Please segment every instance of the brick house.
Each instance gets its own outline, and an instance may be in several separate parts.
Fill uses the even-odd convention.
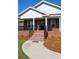
[[[55,35],[60,36],[61,29],[60,31],[61,27],[61,24],[60,26],[61,20],[61,7],[52,3],[46,1],[42,1],[38,3],[34,6],[33,7],[29,7],[20,13],[18,17],[18,25],[19,31],[20,33],[24,32],[26,36],[27,35],[28,35],[30,39],[35,40],[44,40],[44,38],[48,38],[46,37],[54,35],[57,36]]]

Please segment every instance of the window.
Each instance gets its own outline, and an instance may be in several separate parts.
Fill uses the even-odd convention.
[[[59,19],[52,19],[51,22],[51,26],[54,28],[59,28]]]
[[[32,29],[33,27],[33,22],[31,21],[27,21],[27,27],[28,29]]]

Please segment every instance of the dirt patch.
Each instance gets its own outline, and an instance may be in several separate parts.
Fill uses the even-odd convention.
[[[51,36],[50,38],[49,36],[47,40],[45,40],[44,45],[46,47],[51,50],[56,52],[61,53],[61,39],[62,38],[58,37]]]

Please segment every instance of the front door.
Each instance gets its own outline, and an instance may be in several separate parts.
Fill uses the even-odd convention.
[[[37,30],[44,30],[45,25],[45,21],[43,20],[36,20],[35,25],[36,25],[35,28]]]

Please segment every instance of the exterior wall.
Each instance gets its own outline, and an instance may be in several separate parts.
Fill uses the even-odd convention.
[[[18,24],[18,30],[24,30],[24,21],[19,21]]]
[[[48,14],[60,13],[60,10],[52,6],[46,5],[47,4],[43,4],[39,6],[35,9],[39,9],[38,10]]]

